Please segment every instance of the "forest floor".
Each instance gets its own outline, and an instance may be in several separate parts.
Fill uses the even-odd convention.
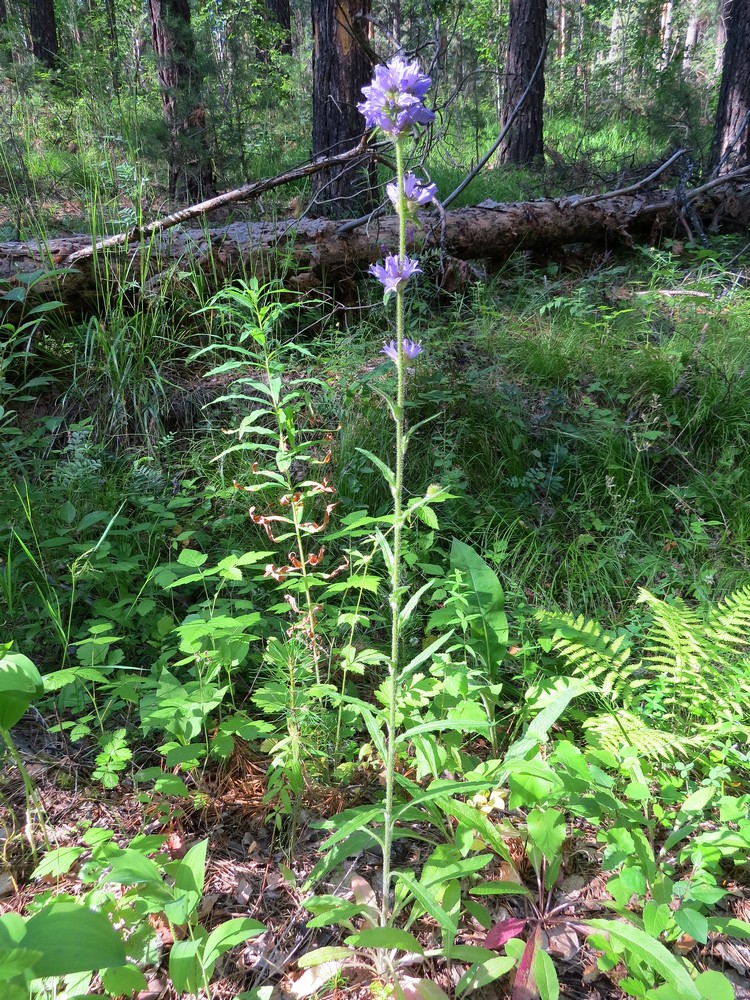
[[[195,916],[208,931],[240,916],[260,920],[267,931],[220,958],[210,996],[222,1000],[272,986],[254,1000],[379,998],[370,968],[357,963],[301,969],[297,962],[313,949],[340,946],[348,930],[335,924],[310,928],[308,879],[320,861],[327,820],[382,800],[383,772],[362,725],[352,727],[335,776],[320,766],[335,726],[316,702],[305,719],[302,787],[287,759],[280,768],[261,737],[285,738],[290,709],[277,700],[296,683],[270,669],[255,640],[288,635],[289,611],[263,565],[292,557],[248,518],[249,465],[242,454],[215,458],[256,401],[235,398],[219,347],[197,360],[195,353],[223,336],[232,351],[241,345],[231,310],[215,328],[184,302],[171,314],[119,314],[48,324],[37,339],[31,369],[24,352],[11,360],[4,446],[16,491],[2,496],[0,602],[7,636],[54,681],[43,700],[12,731],[45,811],[27,825],[25,787],[11,765],[1,777],[0,913],[29,913],[66,894],[78,900],[91,891],[86,837],[109,830],[118,846],[155,836],[166,865],[208,840],[204,893]],[[699,623],[730,595],[745,593],[750,572],[750,383],[748,245],[733,238],[702,249],[678,242],[628,253],[512,259],[488,285],[478,282],[449,297],[421,287],[410,302],[410,331],[426,348],[409,379],[411,425],[431,420],[409,443],[408,494],[417,498],[438,481],[449,491],[438,526],[421,522],[408,537],[410,585],[433,584],[411,642],[421,648],[441,626],[461,633],[461,619],[449,620],[452,546],[456,538],[480,552],[501,591],[510,628],[502,678],[503,753],[529,717],[520,694],[540,680],[575,673],[543,634],[538,615],[581,615],[644,652],[661,602]],[[380,393],[392,387],[381,351],[385,326],[379,302],[320,314],[319,303],[283,331],[278,350],[293,349],[278,377],[290,415],[329,452],[317,492],[336,487],[339,506],[326,544],[327,571],[366,542],[341,538],[359,511],[387,514],[391,498],[375,467],[392,453],[392,433]],[[737,687],[734,726],[696,753],[691,749],[720,695],[699,690],[677,717],[664,709],[671,690],[657,685],[640,700],[611,704],[641,719],[643,786],[631,799],[634,764],[595,739],[587,725],[601,707],[598,697],[554,726],[540,759],[571,739],[595,766],[611,766],[627,824],[637,808],[646,828],[662,808],[665,817],[652,838],[656,847],[685,820],[675,800],[703,790],[739,801],[745,817],[723,819],[713,799],[695,819],[694,836],[730,831],[727,856],[706,861],[721,898],[704,906],[709,915],[750,923],[747,849],[735,846],[748,829],[747,685]],[[555,963],[562,998],[616,1000],[637,995],[624,962],[607,969],[575,923],[612,914],[602,825],[567,811],[564,862],[553,892],[561,924],[543,930],[543,947]],[[202,753],[234,711],[266,726],[255,739],[238,738],[224,759],[195,763],[159,745],[170,718],[151,719],[134,677],[152,697],[169,666],[189,690],[212,659],[183,629],[199,617],[234,687],[218,714],[201,716],[197,740],[178,749]],[[721,970],[738,1000],[750,1000],[750,938],[710,932],[705,945],[674,929],[669,948],[700,970]],[[383,856],[371,845],[327,872],[316,892],[377,900]],[[142,966],[148,980],[137,1000],[173,998],[167,958],[178,931],[158,913],[148,915],[158,948]],[[435,956],[408,966],[399,983],[410,1000],[422,976],[452,995],[465,966]],[[435,841],[417,821],[393,848],[396,867],[419,874]],[[358,596],[375,625],[356,634],[355,650],[385,646],[382,584],[371,580]],[[439,776],[478,766],[490,755],[487,742],[474,735],[435,770]],[[261,552],[263,561],[227,586],[201,571],[229,556]],[[482,946],[488,928],[469,910],[461,912],[457,945]],[[495,923],[528,916],[523,901],[489,895],[488,914]],[[441,945],[437,921],[421,912],[409,927],[427,952]],[[344,645],[338,617],[360,612],[344,591],[330,596],[329,630]],[[516,870],[534,887],[525,836],[505,837]],[[440,691],[477,659],[464,621],[464,654],[447,664]],[[400,761],[401,778],[426,785],[431,772],[413,749]],[[505,975],[476,992],[485,1000],[519,998]],[[63,851],[58,864],[35,878],[28,833],[42,855]],[[705,873],[686,850],[674,864],[685,885]],[[273,380],[254,355],[240,374],[266,390]],[[249,635],[220,631],[252,608],[262,612]],[[351,690],[375,705],[372,660]],[[510,868],[498,855],[484,869],[488,884],[508,881]],[[185,785],[185,795],[158,794],[152,772]],[[131,756],[107,771],[113,731]],[[291,795],[274,799],[268,789],[280,770]],[[521,832],[535,802],[508,810]],[[652,755],[654,734],[673,745],[674,755]],[[675,670],[670,682],[689,692],[689,679]],[[738,670],[749,671],[746,644],[738,650]],[[421,712],[429,698],[417,690],[411,708]],[[318,475],[306,457],[299,478]],[[641,921],[644,895],[629,910]]]

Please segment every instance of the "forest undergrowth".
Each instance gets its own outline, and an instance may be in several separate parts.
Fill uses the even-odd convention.
[[[405,428],[411,434],[405,471],[403,668],[398,695],[392,905],[382,918],[382,788],[389,699],[388,538],[392,530],[390,398],[394,365],[382,353],[382,309],[364,288],[357,308],[290,297],[252,281],[202,304],[176,303],[74,323],[32,305],[21,322],[4,328],[2,442],[9,486],[2,494],[0,592],[4,625],[0,727],[17,767],[5,772],[1,943],[11,988],[38,996],[193,994],[248,997],[399,993],[429,998],[533,980],[540,996],[742,997],[747,913],[747,789],[748,463],[747,245],[718,237],[705,250],[674,243],[586,261],[513,259],[488,281],[437,294],[430,259],[406,309],[409,335],[424,348],[406,372]]]

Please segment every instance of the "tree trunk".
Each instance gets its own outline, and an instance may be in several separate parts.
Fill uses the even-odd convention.
[[[698,2],[698,0],[691,0],[685,34],[685,39],[683,53],[683,76],[688,76],[692,67],[693,56],[699,41],[701,33],[701,17]]]
[[[721,74],[724,56],[724,52],[727,36],[727,24],[729,9],[731,4],[731,0],[717,0],[718,12],[718,19],[716,33],[716,42],[714,66],[714,72],[717,77]]]
[[[163,115],[169,132],[169,191],[172,198],[184,198],[190,201],[200,200],[214,191],[213,169],[206,136],[206,111],[200,100],[201,78],[197,68],[195,44],[190,17],[189,0],[148,0],[153,45],[157,60],[157,69],[161,90]]]
[[[93,255],[85,235],[47,241],[43,247],[30,243],[0,243],[0,279],[21,284],[19,276],[34,270],[71,267],[72,271],[57,278],[53,274],[34,283],[26,304],[44,296],[57,298],[76,313],[101,310],[108,295],[122,295],[118,275],[145,273],[144,282],[132,291],[132,296],[165,296],[178,289],[182,274],[201,271],[210,292],[236,277],[255,274],[261,281],[277,274],[279,248],[287,270],[287,285],[304,291],[359,274],[382,255],[381,245],[392,246],[397,242],[398,218],[390,215],[367,226],[344,232],[337,222],[319,219],[247,224],[235,223],[225,229],[170,229]],[[548,252],[569,243],[630,244],[639,233],[651,237],[682,231],[680,220],[683,202],[668,191],[646,189],[632,194],[605,195],[595,201],[575,197],[506,204],[487,203],[446,213],[443,250],[450,258],[504,260],[517,250],[539,248]],[[711,191],[692,202],[697,215],[712,221],[722,206],[725,216],[732,213],[732,222],[747,225],[750,220],[749,186],[733,188],[728,185]],[[441,222],[433,215],[424,215],[413,252],[418,254],[441,247]]]
[[[50,70],[57,68],[58,56],[59,52],[54,4],[54,0],[32,0],[29,4],[29,23],[33,55]]]
[[[546,20],[546,0],[510,0],[502,125],[507,121],[529,82],[545,42]],[[543,124],[544,74],[542,68],[515,121],[499,150],[499,162],[520,165],[528,165],[543,156]]]
[[[6,0],[0,0],[0,59],[9,66],[12,62],[13,58],[13,53],[10,41],[8,19],[8,12]]]
[[[312,147],[313,157],[336,155],[355,146],[365,130],[364,120],[356,105],[363,100],[362,87],[369,83],[372,73],[371,64],[359,40],[366,30],[366,18],[370,12],[370,0],[312,0],[313,36],[313,114]],[[369,158],[322,172],[314,178],[315,213],[335,218],[343,218],[369,211],[374,205],[375,172]]]
[[[660,40],[661,50],[659,67],[662,71],[667,68],[671,59],[672,42],[674,7],[674,0],[666,0],[661,11],[660,26]]]
[[[721,174],[750,164],[750,0],[733,0],[728,10],[727,33],[721,84],[715,127],[711,163],[712,169]]]
[[[111,73],[113,89],[115,95],[119,95],[120,89],[120,54],[115,3],[115,0],[104,0],[105,11],[107,23],[107,29],[111,62]]]

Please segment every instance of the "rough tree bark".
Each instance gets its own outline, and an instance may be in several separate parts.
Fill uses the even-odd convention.
[[[58,42],[54,0],[32,0],[29,4],[29,23],[33,55],[49,69],[53,70],[57,67],[58,55]]]
[[[362,35],[370,9],[370,0],[312,0],[313,36],[313,114],[312,147],[313,157],[335,155],[355,145],[365,130],[364,120],[356,106],[362,99],[362,87],[369,83],[372,73],[371,63],[358,39]],[[365,213],[374,207],[375,169],[369,157],[318,173],[314,179],[315,213],[335,218],[344,218]]]
[[[200,103],[200,89],[202,81],[197,66],[195,45],[190,16],[189,0],[148,0],[153,45],[157,60],[157,69],[161,90],[163,115],[170,135],[168,156],[169,164],[169,189],[171,197],[197,201],[214,191],[213,167],[206,137],[205,107]]]
[[[502,117],[501,126],[505,124],[529,82],[545,42],[546,22],[546,0],[510,0],[508,33]],[[500,162],[519,165],[530,164],[543,155],[543,125],[544,73],[542,68],[515,122],[501,146],[498,155]]]
[[[198,268],[205,276],[206,288],[217,288],[235,277],[254,273],[262,280],[276,274],[279,249],[286,264],[294,258],[287,284],[302,291],[350,277],[381,257],[381,244],[392,245],[397,238],[398,219],[391,215],[350,231],[335,221],[302,219],[276,223],[234,224],[218,229],[172,229],[153,234],[142,241],[91,253],[85,235],[51,240],[41,247],[30,243],[0,243],[0,280],[22,283],[18,276],[39,269],[70,268],[70,272],[43,278],[32,286],[29,301],[54,296],[76,313],[102,308],[103,295],[121,295],[122,285],[133,287],[133,296],[162,296],[178,289],[181,275]],[[565,244],[585,242],[630,243],[639,233],[651,237],[683,231],[680,220],[685,200],[669,191],[625,189],[610,195],[505,204],[487,203],[446,213],[444,217],[426,215],[416,235],[416,253],[440,247],[447,258],[503,260],[519,249],[560,247]],[[695,211],[706,220],[716,217],[718,204],[746,225],[750,222],[749,184],[734,189],[721,179],[690,194]]]
[[[724,55],[722,77],[715,127],[711,164],[712,169],[720,174],[750,164],[750,0],[733,0],[727,11],[727,37]]]

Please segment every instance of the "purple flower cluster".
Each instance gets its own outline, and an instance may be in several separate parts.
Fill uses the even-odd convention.
[[[383,265],[373,264],[369,267],[369,272],[380,281],[385,290],[386,296],[404,286],[412,275],[421,271],[417,261],[407,257],[400,261],[398,255],[392,255],[385,256]]]
[[[407,217],[415,215],[417,209],[431,203],[437,194],[437,185],[433,183],[424,184],[409,170],[403,177],[403,187]],[[399,190],[397,181],[386,185],[386,189],[388,196],[395,208],[399,210]]]
[[[413,360],[421,354],[423,350],[421,342],[415,342],[405,337],[402,343],[402,353],[408,360]],[[381,352],[385,354],[396,364],[398,364],[398,352],[397,341],[393,340],[389,343],[385,344]]]
[[[368,128],[379,127],[388,134],[396,138],[418,124],[427,125],[435,119],[435,114],[424,106],[424,99],[430,84],[430,78],[423,74],[417,61],[408,62],[397,54],[385,65],[376,66],[373,83],[362,90],[365,100],[357,106],[365,118]]]

